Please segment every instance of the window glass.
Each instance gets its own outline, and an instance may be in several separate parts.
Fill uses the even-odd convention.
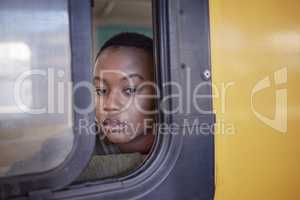
[[[2,93],[0,101],[0,177],[29,174],[48,171],[56,167],[64,161],[72,149],[73,141],[71,98],[69,94],[71,86],[71,63],[68,6],[68,0],[25,0],[1,0],[0,6],[0,89]]]

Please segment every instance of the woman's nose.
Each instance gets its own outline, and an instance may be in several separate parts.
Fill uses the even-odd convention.
[[[109,112],[116,112],[120,111],[122,106],[120,97],[119,96],[117,91],[110,91],[106,99],[105,98],[104,107],[104,111]]]

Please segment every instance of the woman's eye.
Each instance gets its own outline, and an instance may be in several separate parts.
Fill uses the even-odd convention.
[[[106,94],[107,90],[103,88],[97,88],[96,90],[96,94],[99,96],[104,96]]]
[[[137,92],[137,88],[133,87],[134,88],[128,88],[124,89],[124,93],[129,96],[135,94]]]

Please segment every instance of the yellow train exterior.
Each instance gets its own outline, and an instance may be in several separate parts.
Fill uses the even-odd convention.
[[[298,87],[300,72],[300,0],[281,1],[277,0],[251,1],[221,0],[210,0],[211,42],[214,104],[217,117],[215,143],[216,156],[215,160],[216,182],[215,200],[241,200],[268,199],[272,200],[295,199],[300,199],[300,122],[300,95]]]

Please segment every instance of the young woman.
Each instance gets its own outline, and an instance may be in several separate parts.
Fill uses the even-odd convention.
[[[96,150],[105,154],[124,153],[138,152],[142,154],[148,154],[155,138],[154,137],[152,125],[154,121],[155,102],[153,98],[155,94],[153,56],[153,48],[152,39],[140,34],[134,33],[122,33],[115,36],[106,42],[100,50],[97,56],[94,72],[95,98],[96,106],[96,120],[99,134],[98,137],[98,143]]]
[[[97,142],[94,155],[88,166],[77,181],[95,180],[123,175],[134,169],[142,163],[151,149],[155,137],[153,128],[155,108],[155,90],[154,77],[153,48],[152,39],[140,34],[134,33],[120,33],[106,42],[100,50],[97,56],[94,71],[95,99],[96,105]]]

